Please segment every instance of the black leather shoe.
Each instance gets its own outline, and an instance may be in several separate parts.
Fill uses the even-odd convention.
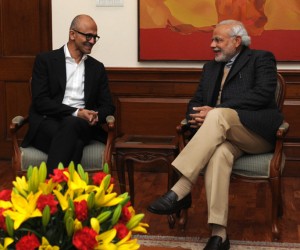
[[[168,215],[179,212],[182,209],[186,209],[190,207],[192,202],[191,195],[190,193],[182,199],[178,201],[177,202],[178,197],[176,193],[175,192],[171,190],[159,198],[155,201],[148,207],[148,211],[152,212],[152,213],[164,215]]]
[[[225,241],[223,242],[222,243],[222,238],[219,236],[212,236],[208,241],[204,249],[205,250],[229,250],[230,248],[230,244],[228,236],[227,236]]]

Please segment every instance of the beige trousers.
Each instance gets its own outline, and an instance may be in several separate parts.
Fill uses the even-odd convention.
[[[174,161],[172,165],[193,183],[196,183],[198,177],[201,171],[205,169],[205,182],[208,210],[208,223],[221,225],[226,227],[228,215],[228,202],[230,177],[234,161],[245,152],[255,154],[268,152],[272,150],[273,146],[264,139],[246,128],[242,125],[235,110],[227,108],[216,108],[209,112],[204,122],[193,137]]]

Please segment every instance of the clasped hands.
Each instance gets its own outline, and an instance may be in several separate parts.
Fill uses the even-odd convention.
[[[190,123],[190,127],[193,128],[199,128],[203,123],[207,115],[210,110],[214,109],[213,107],[207,106],[203,106],[199,107],[193,107],[193,111],[194,109],[195,113],[190,114],[191,119],[187,121]]]
[[[79,109],[78,112],[77,116],[88,121],[89,125],[92,126],[96,125],[98,121],[98,112],[91,110],[83,109]]]

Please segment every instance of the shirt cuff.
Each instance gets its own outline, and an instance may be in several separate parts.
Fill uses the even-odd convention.
[[[76,110],[76,111],[72,113],[72,115],[77,117],[78,115],[78,113],[79,109]]]

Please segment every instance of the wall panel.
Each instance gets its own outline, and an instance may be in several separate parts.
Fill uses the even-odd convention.
[[[144,97],[118,97],[117,108],[117,114],[116,116],[118,121],[117,128],[120,134],[126,131],[126,133],[131,134],[165,135],[174,135],[176,126],[183,117],[183,115],[185,112],[188,99],[166,98]]]

